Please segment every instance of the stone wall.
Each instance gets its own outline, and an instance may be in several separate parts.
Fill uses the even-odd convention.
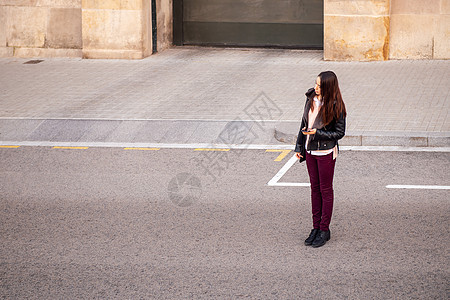
[[[152,54],[151,0],[0,0],[0,57],[58,57],[114,58],[139,59]],[[324,60],[351,60],[362,61],[396,59],[450,59],[450,0],[324,0]],[[173,25],[172,0],[156,0],[157,20],[157,50],[161,51],[171,46],[173,39]]]
[[[0,57],[59,57],[112,58],[138,59],[151,55],[152,47],[151,0],[0,0]],[[161,51],[169,47],[172,43],[172,0],[157,0],[157,50]]]
[[[83,58],[114,58],[139,59],[151,54],[151,8],[147,1],[143,0],[129,0],[125,1],[103,0],[82,0],[82,26]]]
[[[450,59],[450,0],[429,0],[425,1],[417,0],[324,0],[324,59],[329,60],[353,60],[362,61],[396,59]]]
[[[82,41],[81,24],[82,15],[81,12],[81,0],[0,0],[0,57],[5,56],[30,57],[38,56],[45,57],[77,57],[81,56]]]
[[[446,59],[450,58],[450,0],[429,0],[425,1],[409,0],[391,0],[391,20],[390,43],[390,59]]]
[[[359,61],[380,60],[385,60],[389,58],[389,38],[390,22],[389,17],[390,5],[389,0],[324,0],[324,60],[355,60]]]

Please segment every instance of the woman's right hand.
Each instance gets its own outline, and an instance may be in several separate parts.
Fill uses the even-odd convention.
[[[297,151],[296,156],[299,160],[300,159],[304,157],[298,152]]]
[[[314,128],[310,129],[306,129],[306,127],[304,127],[301,131],[303,135],[314,135],[316,133],[316,129]]]

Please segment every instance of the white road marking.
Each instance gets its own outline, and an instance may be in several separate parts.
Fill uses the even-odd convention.
[[[391,146],[339,146],[340,150],[347,151],[375,151],[396,152],[400,151],[405,152],[450,152],[450,147],[411,147]]]
[[[121,148],[158,148],[181,149],[188,149],[205,148],[220,149],[263,150],[269,149],[290,150],[294,150],[294,145],[270,145],[248,144],[220,144],[204,143],[186,144],[164,143],[140,143],[96,142],[60,142],[38,141],[0,141],[0,145],[17,146],[35,146],[52,147],[56,146],[85,147],[98,147]]]
[[[304,183],[286,182],[277,182],[273,184],[269,184],[269,183],[266,185],[275,186],[292,187],[309,187],[310,185],[310,183]]]
[[[300,183],[282,182],[278,182],[284,175],[298,160],[298,159],[295,154],[289,159],[289,160],[278,172],[267,184],[269,186],[296,186],[307,187],[311,185],[308,183]]]
[[[187,144],[165,143],[146,143],[100,142],[60,142],[38,141],[0,141],[0,145],[9,146],[40,146],[49,147],[60,146],[83,147],[89,147],[134,148],[161,148],[184,149],[207,148],[220,148],[237,149],[260,150],[272,149],[283,150],[294,150],[295,145],[283,144],[263,145],[265,144],[219,144],[203,143]],[[340,146],[340,150],[345,151],[386,151],[423,152],[450,152],[450,147],[408,147],[386,146]]]
[[[429,189],[446,190],[450,190],[450,186],[446,186],[428,185],[387,185],[386,188],[395,189]]]
[[[181,149],[209,148],[224,149],[237,149],[260,150],[274,149],[283,150],[294,150],[294,145],[256,145],[258,144],[242,145],[214,144],[207,143],[187,144],[151,143],[125,143],[103,142],[60,142],[38,141],[0,141],[0,146],[30,146],[53,147],[57,146],[62,147],[99,147],[122,148],[158,148]],[[389,151],[422,152],[450,152],[450,147],[408,147],[386,146],[341,146],[340,149],[344,151]],[[311,185],[308,183],[300,183],[278,182],[285,173],[293,166],[297,159],[295,154],[266,185],[272,186],[300,186],[305,187]],[[387,185],[386,188],[395,189],[430,189],[449,190],[450,186],[424,185]]]

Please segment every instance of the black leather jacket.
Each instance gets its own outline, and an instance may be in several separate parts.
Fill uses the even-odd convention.
[[[316,132],[314,135],[310,135],[309,141],[307,149],[305,149],[306,136],[301,131],[302,128],[307,127],[308,121],[308,115],[316,92],[311,87],[305,94],[307,98],[306,101],[303,115],[295,149],[295,152],[299,152],[303,156],[300,160],[300,162],[305,160],[306,151],[321,150],[328,150],[333,148],[338,144],[338,140],[345,136],[346,120],[342,113],[339,119],[333,119],[328,125],[324,126],[319,114],[318,116],[317,116],[312,128],[316,128]]]

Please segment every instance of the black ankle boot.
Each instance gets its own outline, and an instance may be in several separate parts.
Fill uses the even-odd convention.
[[[314,229],[312,230],[311,231],[311,232],[309,236],[305,241],[305,245],[308,246],[312,245],[312,244],[320,230],[318,229]]]
[[[312,243],[312,247],[316,248],[325,245],[325,244],[329,239],[330,241],[330,230],[326,231],[319,231],[319,232],[316,237]]]

